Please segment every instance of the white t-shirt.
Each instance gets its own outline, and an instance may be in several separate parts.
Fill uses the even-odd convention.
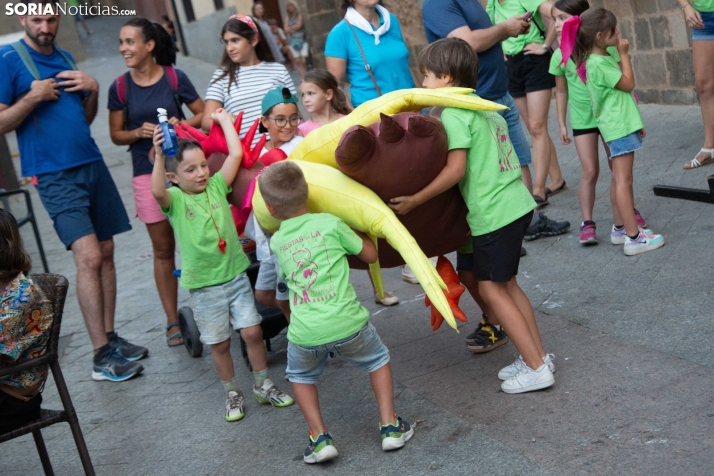
[[[229,75],[215,82],[224,72],[223,68],[216,70],[211,79],[206,93],[205,100],[212,100],[222,103],[222,107],[232,114],[237,115],[240,111],[244,112],[240,133],[240,138],[244,136],[255,120],[261,116],[261,103],[267,92],[277,87],[288,87],[292,93],[297,94],[291,77],[284,65],[273,62],[262,62],[253,66],[241,66],[238,71],[235,82],[231,85],[230,94],[228,90]],[[257,133],[251,145],[255,145],[261,135]]]
[[[289,141],[278,147],[285,152],[288,157],[296,147],[304,138],[304,137],[296,135]],[[261,156],[270,151],[264,147],[259,155]]]

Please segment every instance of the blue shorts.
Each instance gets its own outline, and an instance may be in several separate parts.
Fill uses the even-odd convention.
[[[291,342],[288,343],[288,362],[286,373],[291,383],[314,384],[323,372],[329,353],[340,355],[360,368],[372,373],[389,363],[389,352],[387,348],[382,342],[375,328],[368,322],[359,332],[340,340],[323,345],[307,347],[300,346]]]
[[[201,334],[200,338],[203,343],[209,345],[218,344],[229,339],[231,335],[231,325],[236,331],[245,328],[260,325],[262,319],[255,306],[255,301],[249,278],[246,273],[242,273],[226,283],[189,290],[193,303],[194,319]]]
[[[103,160],[100,160],[65,170],[37,175],[37,190],[43,204],[54,223],[55,230],[68,251],[75,240],[94,233],[100,242],[111,239],[114,235],[131,230],[129,219],[116,186]]]
[[[700,12],[701,17],[704,24],[704,29],[692,29],[692,40],[699,41],[714,40],[714,12]]]
[[[506,95],[499,99],[494,99],[493,102],[503,105],[510,109],[499,111],[498,112],[505,120],[508,126],[509,134],[515,152],[519,160],[521,167],[526,166],[532,163],[531,151],[521,126],[519,111],[511,95],[507,92]]]
[[[639,131],[636,131],[622,138],[607,142],[611,152],[610,159],[623,155],[639,150],[643,147],[643,141]]]

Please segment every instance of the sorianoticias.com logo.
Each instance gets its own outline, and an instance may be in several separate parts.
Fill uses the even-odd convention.
[[[25,3],[7,3],[5,6],[5,14],[9,16],[14,15],[20,16],[35,15],[49,15],[62,14],[66,15],[99,16],[132,15],[136,14],[134,10],[122,10],[115,6],[100,5],[102,4],[92,5],[84,5],[74,6],[70,5],[66,2],[39,2],[33,3],[29,2]]]

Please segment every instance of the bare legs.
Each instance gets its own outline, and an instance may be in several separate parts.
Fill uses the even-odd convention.
[[[581,178],[579,188],[579,199],[583,221],[591,221],[596,195],[596,185],[599,174],[598,133],[593,133],[574,137],[575,146],[581,163],[582,169]]]
[[[160,222],[147,225],[147,230],[151,239],[154,258],[154,278],[162,305],[165,312],[168,324],[178,321],[177,306],[178,280],[173,274],[175,267],[175,242],[173,230],[167,219]],[[167,331],[168,336],[180,331],[177,325],[170,327]],[[179,338],[175,338],[170,344],[180,343]]]
[[[696,88],[699,96],[704,129],[704,141],[703,148],[710,149],[714,148],[714,69],[712,66],[712,58],[714,58],[714,41],[693,41],[693,62]],[[697,154],[697,159],[701,161],[709,156],[704,153]]]
[[[116,298],[116,274],[113,259],[114,244],[112,239],[99,242],[95,234],[91,234],[80,238],[72,243],[71,247],[77,267],[77,295],[81,311],[94,349],[97,349],[107,344],[106,332],[114,330],[114,322]]]
[[[263,340],[262,330],[259,324],[246,328],[240,329],[240,335],[246,343],[248,358],[254,370],[267,368],[267,355]],[[211,351],[214,364],[220,379],[224,382],[231,381],[234,377],[234,370],[233,361],[230,352],[230,345],[231,339],[229,338],[222,342],[211,345]]]
[[[305,77],[306,71],[306,58],[302,56],[297,56],[293,57],[293,63],[296,67],[301,78],[301,79]]]
[[[276,290],[261,290],[255,289],[255,299],[260,303],[266,306],[279,309],[281,310],[289,324],[290,320],[290,310],[289,301],[285,300],[278,300],[276,297]]]
[[[554,145],[548,133],[547,125],[551,94],[551,89],[529,93],[524,97],[515,98],[518,109],[527,126],[533,140],[533,161],[535,173],[535,179],[533,183],[533,194],[546,198],[545,192],[547,176],[551,175],[551,189],[559,187],[563,183],[563,179],[557,159]]]

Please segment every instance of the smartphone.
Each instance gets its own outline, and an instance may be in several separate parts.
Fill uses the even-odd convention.
[[[527,12],[523,19],[523,21],[527,21],[525,22],[531,21],[534,14],[534,12]]]

